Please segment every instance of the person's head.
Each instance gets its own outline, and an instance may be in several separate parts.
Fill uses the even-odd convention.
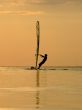
[[[47,54],[44,55],[47,56]]]

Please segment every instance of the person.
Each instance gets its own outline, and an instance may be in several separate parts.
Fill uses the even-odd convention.
[[[47,58],[47,54],[42,55],[40,54],[39,54],[43,59],[39,64],[38,68],[39,70],[41,66],[46,62]]]

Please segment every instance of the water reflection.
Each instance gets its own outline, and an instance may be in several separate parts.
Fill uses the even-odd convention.
[[[38,69],[36,72],[36,85],[37,89],[36,94],[36,109],[39,109],[40,107],[40,92],[38,88],[40,87],[40,73]]]

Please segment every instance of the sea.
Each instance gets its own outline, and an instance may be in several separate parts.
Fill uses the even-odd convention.
[[[0,110],[82,110],[82,67],[77,67],[73,66],[75,67],[44,67],[39,70],[31,70],[30,67],[0,67]]]

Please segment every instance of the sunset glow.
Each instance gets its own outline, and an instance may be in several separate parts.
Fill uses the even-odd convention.
[[[35,61],[36,41],[36,21],[39,20],[40,22],[41,37],[40,38],[40,53],[43,54],[47,53],[48,55],[48,60],[45,64],[45,65],[50,66],[82,66],[82,39],[82,1],[80,0],[0,0],[0,66],[28,66],[35,65]]]

